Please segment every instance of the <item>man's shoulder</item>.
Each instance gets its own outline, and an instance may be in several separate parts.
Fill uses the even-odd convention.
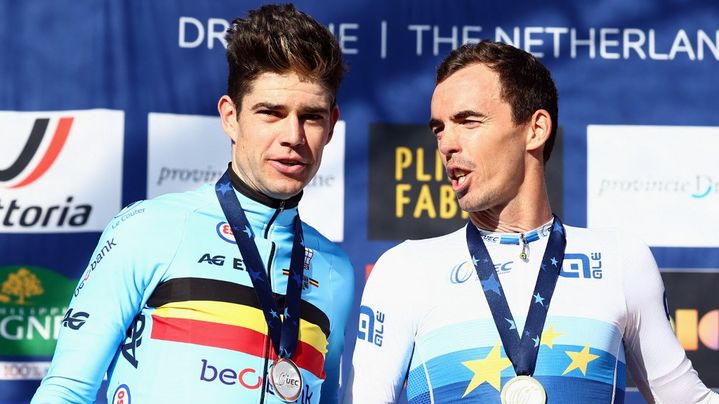
[[[168,235],[173,231],[184,225],[186,217],[197,210],[206,209],[212,201],[204,186],[196,190],[177,193],[164,194],[150,199],[137,201],[128,205],[113,217],[108,226],[112,230],[123,228],[135,232],[142,228],[151,233],[155,229]]]
[[[564,225],[567,233],[567,238],[568,242],[579,240],[586,240],[609,241],[621,244],[644,244],[640,237],[634,232],[615,227],[581,227],[566,225]]]
[[[419,239],[408,239],[389,249],[382,254],[378,260],[378,264],[389,264],[394,267],[403,267],[417,269],[424,267],[435,267],[438,261],[445,261],[455,259],[464,254],[468,254],[465,232],[465,226],[450,233],[434,237]]]
[[[418,253],[420,257],[428,255],[436,257],[438,249],[444,249],[461,248],[463,252],[467,248],[466,239],[466,225],[450,233],[432,237],[420,239],[408,239],[387,251],[398,250],[405,253]]]
[[[344,270],[353,271],[350,260],[346,252],[339,246],[324,235],[311,225],[303,221],[302,223],[304,243],[306,247],[322,254],[330,261],[335,270],[344,271]]]

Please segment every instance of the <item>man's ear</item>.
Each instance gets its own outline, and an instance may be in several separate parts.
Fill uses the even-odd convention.
[[[532,151],[543,150],[543,147],[549,138],[550,134],[552,133],[553,123],[549,112],[543,109],[536,110],[528,122],[526,144],[526,151]]]
[[[219,100],[217,106],[223,129],[227,136],[234,142],[236,141],[235,137],[237,136],[238,117],[239,111],[234,103],[228,95],[223,95]]]
[[[332,139],[335,125],[339,118],[340,114],[339,108],[337,104],[334,104],[334,105],[331,112],[330,121],[330,126],[327,140],[325,144],[330,143],[328,142]]]

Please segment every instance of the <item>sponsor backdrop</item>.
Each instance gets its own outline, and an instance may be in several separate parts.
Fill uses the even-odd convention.
[[[463,43],[490,38],[514,44],[540,57],[552,71],[560,92],[560,140],[549,168],[553,206],[569,225],[623,227],[643,237],[652,248],[666,281],[669,306],[679,337],[706,384],[719,388],[718,352],[719,192],[719,119],[716,95],[719,87],[719,8],[713,0],[687,2],[607,1],[582,5],[570,0],[543,2],[541,8],[531,1],[399,1],[360,0],[348,2],[297,1],[298,6],[326,24],[339,39],[350,70],[339,96],[342,118],[317,178],[312,182],[301,205],[302,216],[347,250],[362,281],[381,252],[402,240],[440,234],[462,226],[464,219],[446,183],[427,124],[435,67],[447,52]],[[216,101],[224,92],[226,76],[223,33],[233,17],[259,5],[260,1],[18,1],[1,0],[0,11],[0,404],[27,402],[47,368],[60,327],[79,328],[88,313],[66,313],[68,301],[86,266],[104,225],[126,204],[159,194],[190,189],[217,178],[229,159],[229,145],[216,116]],[[640,402],[634,392],[627,400]]]

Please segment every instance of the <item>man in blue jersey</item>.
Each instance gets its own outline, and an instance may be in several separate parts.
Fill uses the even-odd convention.
[[[438,149],[461,208],[470,213],[470,223],[454,233],[430,239],[405,242],[383,254],[374,267],[363,294],[353,366],[354,375],[350,401],[360,404],[394,403],[405,385],[409,403],[623,403],[627,369],[648,402],[677,403],[718,403],[719,398],[702,384],[673,333],[663,306],[663,284],[650,250],[632,237],[616,231],[590,230],[563,225],[551,211],[543,172],[557,133],[557,92],[549,71],[531,54],[505,44],[485,41],[454,50],[438,68],[429,126],[436,137]]]
[[[108,402],[116,403],[210,402],[215,403],[337,403],[339,360],[343,348],[344,330],[354,291],[353,270],[344,252],[299,218],[297,207],[303,189],[318,171],[324,146],[329,142],[340,112],[334,100],[345,69],[338,43],[326,28],[291,5],[271,5],[249,12],[248,17],[235,19],[227,32],[228,88],[217,104],[223,128],[232,141],[232,160],[221,179],[191,192],[171,194],[133,204],[119,213],[105,230],[68,308],[50,369],[33,399],[33,403],[93,402],[105,374],[108,379]]]

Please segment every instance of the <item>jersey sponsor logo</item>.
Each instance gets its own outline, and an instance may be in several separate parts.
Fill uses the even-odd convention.
[[[206,382],[213,382],[218,381],[223,384],[228,385],[233,385],[237,384],[247,389],[252,390],[260,388],[263,383],[263,378],[254,368],[246,368],[239,370],[235,370],[231,368],[219,369],[221,368],[211,365],[207,359],[202,359],[202,368],[200,374],[200,380]]]
[[[126,221],[136,216],[145,212],[145,209],[137,206],[144,201],[137,201],[132,203],[126,207],[121,211],[113,218],[112,229],[114,230]]]
[[[581,253],[577,253],[565,254],[560,276],[567,278],[594,279],[602,279],[603,275],[602,264],[602,256],[601,252],[595,252],[588,255]]]
[[[379,311],[375,311],[368,306],[362,305],[360,309],[358,331],[358,339],[366,341],[380,347],[382,346],[384,334],[384,328],[385,314]]]
[[[227,222],[219,222],[216,227],[216,231],[219,237],[224,240],[232,244],[236,244],[235,238],[231,228]]]
[[[136,356],[136,349],[142,344],[142,336],[145,326],[145,317],[143,314],[139,314],[135,319],[131,326],[128,329],[126,333],[126,340],[121,346],[121,351],[124,358],[135,368],[137,368],[139,362]]]
[[[89,313],[85,312],[78,311],[74,313],[72,307],[66,312],[62,322],[62,326],[69,328],[73,330],[79,330],[86,322],[90,315]]]
[[[211,265],[221,266],[224,265],[225,260],[225,256],[221,255],[216,255],[214,256],[208,253],[205,253],[198,261],[198,263],[201,263],[206,262]]]
[[[93,259],[89,266],[86,270],[80,282],[74,292],[74,296],[78,296],[81,290],[99,264],[112,250],[117,244],[113,238],[105,241],[105,244],[96,255]]]
[[[113,395],[112,404],[130,404],[131,400],[130,391],[128,386],[124,384],[120,384],[122,385],[118,386]]]
[[[461,284],[467,281],[474,276],[475,278],[477,277],[475,269],[468,261],[465,261],[452,267],[450,274],[450,282],[453,284]]]
[[[123,135],[122,112],[93,110],[89,111],[23,112],[0,111],[0,126],[9,134],[0,151],[0,186],[3,190],[0,200],[0,231],[11,233],[35,233],[95,231],[102,230],[114,211],[118,210],[121,197],[122,145]],[[93,167],[92,173],[87,173],[87,167]],[[103,136],[98,136],[99,129]]]
[[[209,265],[218,266],[224,266],[227,261],[227,257],[223,255],[213,255],[209,253],[204,253],[199,259],[196,263],[205,263]],[[232,268],[236,270],[246,270],[243,260],[240,258],[232,258]]]
[[[479,281],[475,267],[468,261],[463,262],[463,263],[455,265],[450,271],[450,283],[455,284],[461,284],[466,282],[471,279],[475,281]],[[502,263],[494,264],[495,270],[499,275],[511,272],[514,261],[510,261]]]
[[[64,314],[68,309],[66,305],[67,298],[73,291],[76,281],[68,279],[54,271],[36,266],[0,266],[0,356],[20,357],[51,356],[55,348],[55,344],[61,328]]]

